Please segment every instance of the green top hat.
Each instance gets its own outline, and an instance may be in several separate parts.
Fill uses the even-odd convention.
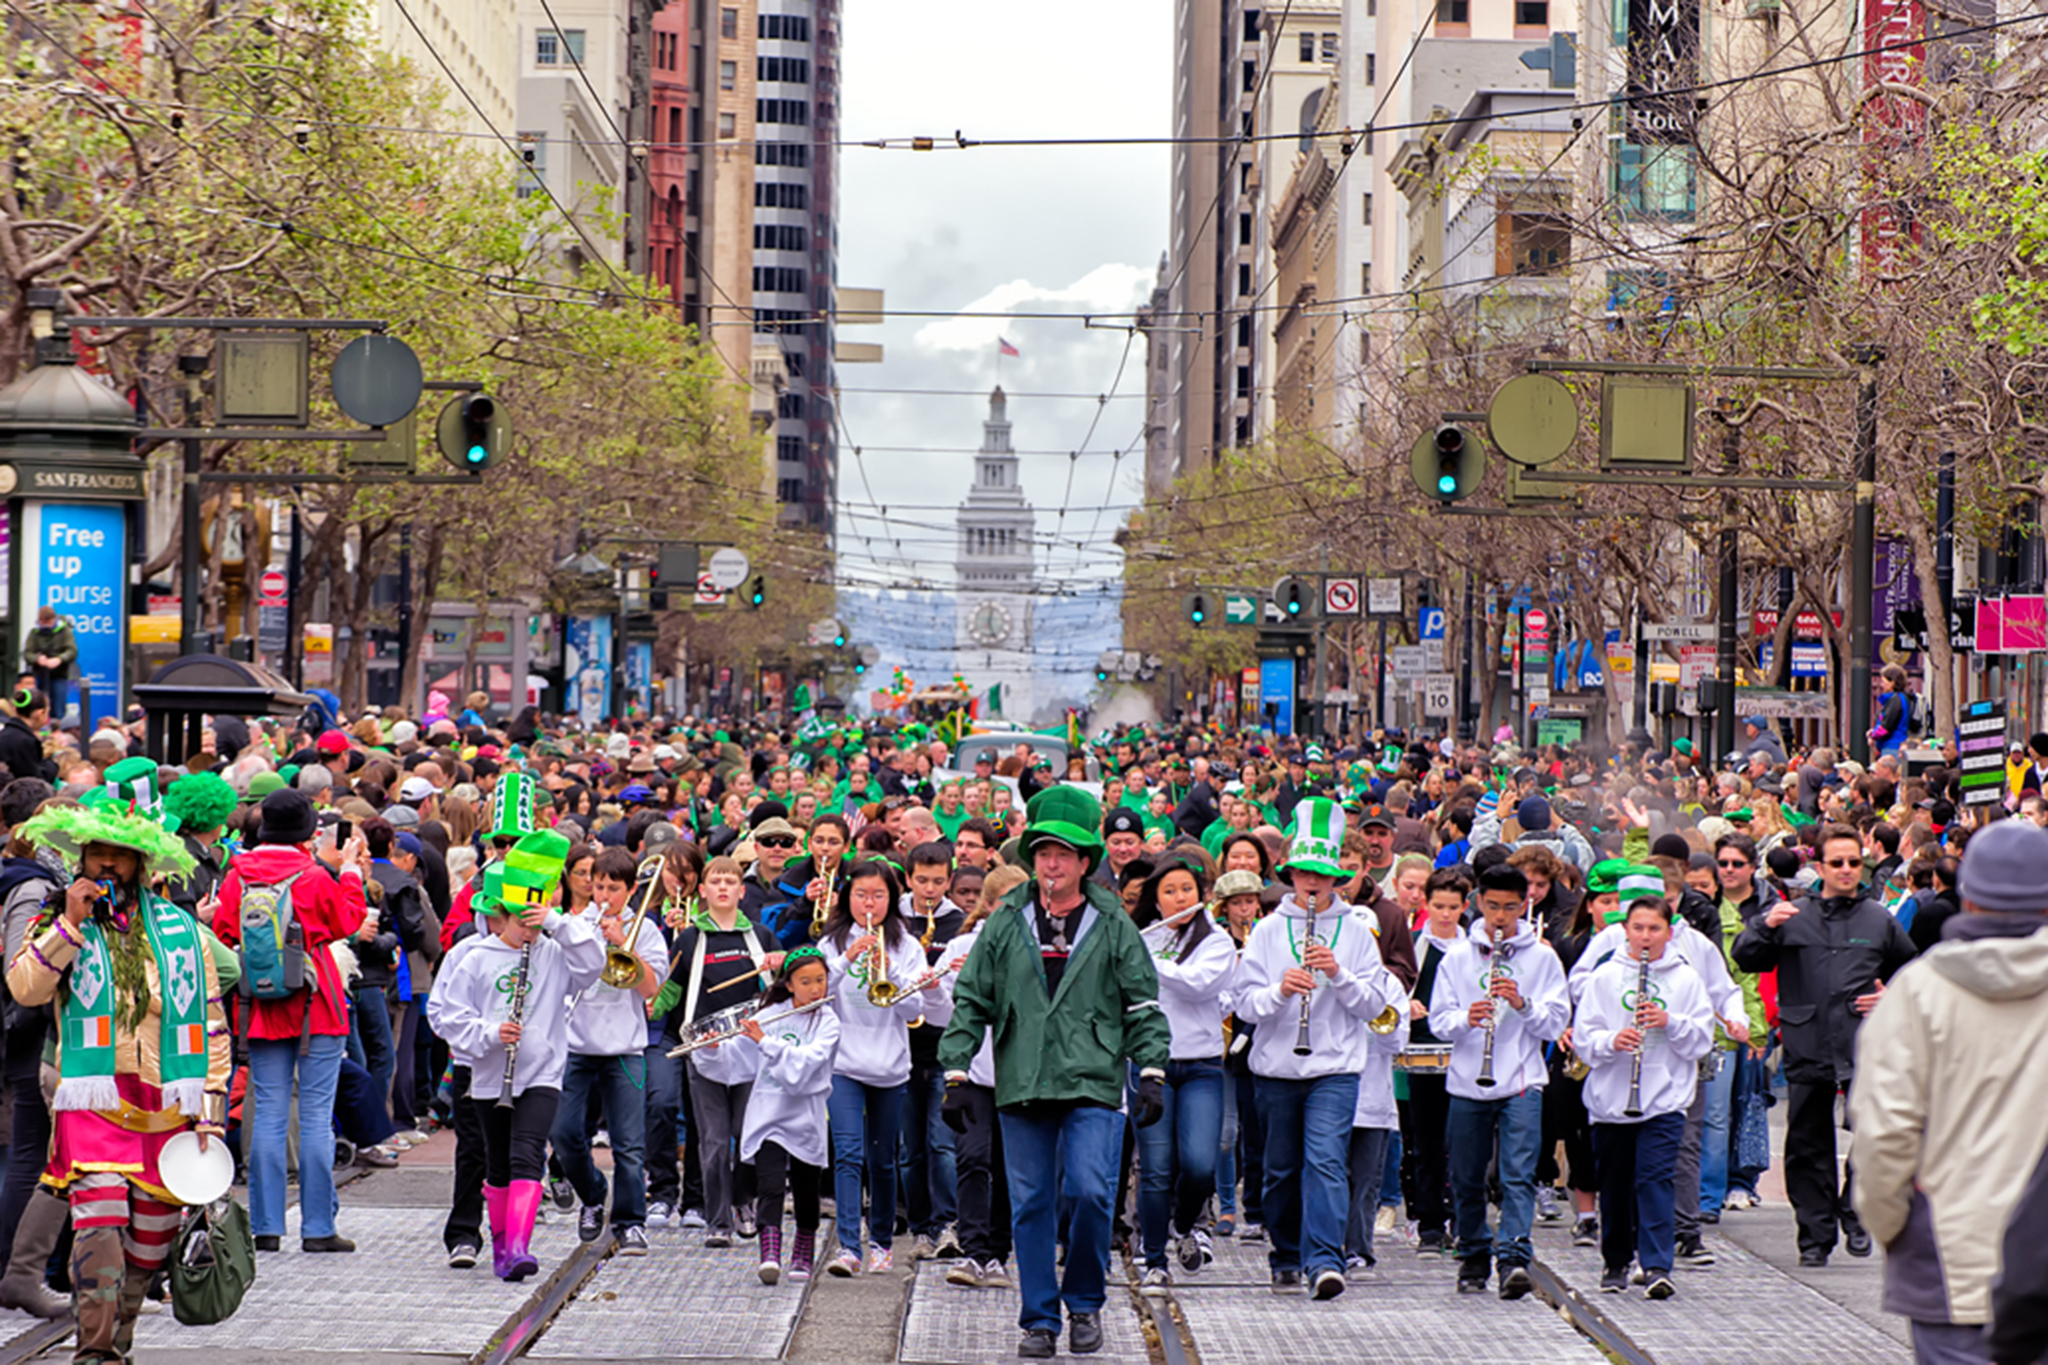
[[[1298,803],[1290,832],[1286,859],[1280,864],[1279,871],[1300,870],[1336,877],[1346,876],[1339,863],[1345,827],[1344,811],[1337,803],[1326,798],[1311,798]]]
[[[519,839],[535,831],[535,788],[531,778],[525,774],[509,772],[501,775],[494,790],[491,817],[492,827],[486,837],[493,840],[505,838]]]
[[[502,869],[499,899],[506,907],[515,911],[544,903],[560,882],[571,846],[566,838],[552,831],[538,831],[524,834],[495,869]]]
[[[1056,785],[1039,792],[1026,804],[1027,827],[1020,841],[1020,854],[1029,865],[1039,845],[1049,842],[1063,844],[1076,850],[1086,859],[1088,872],[1092,874],[1104,853],[1100,829],[1103,817],[1100,802],[1084,790],[1069,785]]]
[[[97,804],[102,801],[110,801],[125,810],[154,817],[159,808],[158,767],[154,760],[144,756],[135,756],[112,765],[105,770],[105,787],[86,797],[86,804]]]

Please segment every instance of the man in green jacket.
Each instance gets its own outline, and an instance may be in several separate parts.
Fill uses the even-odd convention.
[[[67,700],[63,684],[71,678],[78,653],[71,620],[59,616],[54,606],[46,604],[39,609],[35,625],[25,636],[22,655],[24,671],[33,675],[37,688],[50,698],[53,713],[62,715]]]
[[[1069,1352],[1086,1355],[1101,1348],[1113,1202],[1125,1129],[1120,1107],[1128,1062],[1140,1071],[1131,1116],[1141,1128],[1159,1120],[1170,1027],[1160,1007],[1152,958],[1113,892],[1086,880],[1103,854],[1101,804],[1081,789],[1061,785],[1040,792],[1029,802],[1020,853],[1036,875],[990,915],[956,982],[954,1015],[939,1044],[948,1087],[944,1108],[949,1124],[964,1124],[968,1070],[985,1034],[992,1029],[995,1087],[1011,1201],[1022,1305],[1020,1357],[1051,1358],[1057,1350],[1063,1300],[1070,1318]],[[1063,1282],[1055,1266],[1056,1200],[1062,1191],[1072,1202]]]

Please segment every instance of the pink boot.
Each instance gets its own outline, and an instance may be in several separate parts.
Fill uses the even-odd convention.
[[[759,1228],[760,1263],[758,1269],[758,1277],[763,1284],[772,1285],[777,1283],[782,1273],[780,1261],[781,1241],[781,1226],[764,1226]]]
[[[530,1253],[529,1246],[538,1211],[544,1195],[543,1183],[533,1180],[512,1180],[507,1193],[507,1218],[506,1265],[500,1276],[510,1281],[518,1282],[537,1272],[540,1264]]]
[[[483,1190],[490,1230],[494,1271],[501,1279],[507,1275],[507,1232],[509,1225],[507,1187],[486,1185]]]
[[[794,1232],[789,1273],[793,1281],[806,1281],[812,1277],[815,1241],[815,1231],[801,1231]]]

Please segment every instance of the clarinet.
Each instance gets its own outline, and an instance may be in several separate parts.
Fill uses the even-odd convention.
[[[1493,1073],[1495,1039],[1499,1002],[1492,994],[1492,987],[1501,975],[1502,936],[1497,928],[1490,932],[1490,957],[1487,978],[1487,997],[1493,1008],[1485,1023],[1485,1034],[1480,1071],[1476,1078],[1476,1084],[1484,1088],[1492,1088],[1496,1083]]]
[[[523,947],[513,986],[510,1009],[510,1022],[522,1024],[528,986],[532,942],[528,941]],[[501,1109],[514,1108],[513,1086],[515,1069],[520,1048],[519,1041],[515,1040],[507,1045],[502,1090],[495,1107]]]
[[[1297,1035],[1293,1048],[1294,1056],[1308,1056],[1311,1052],[1310,1016],[1312,992],[1304,992],[1301,996]],[[1308,949],[1319,944],[1316,932],[1317,916],[1316,898],[1312,892],[1308,898],[1308,926],[1303,942],[1303,961],[1305,966]]]
[[[1640,1039],[1631,1057],[1630,1085],[1623,1116],[1631,1119],[1642,1117],[1641,1088],[1643,1055],[1647,1039]],[[1636,993],[1635,1015],[1638,1021],[1649,989],[1650,960],[1645,952],[1640,962]]]

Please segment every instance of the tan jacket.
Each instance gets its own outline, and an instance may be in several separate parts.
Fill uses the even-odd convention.
[[[56,1000],[77,949],[54,922],[20,951],[6,970],[6,984],[15,1001],[33,1008]],[[116,1073],[135,1075],[148,1084],[160,1087],[161,989],[155,953],[144,954],[148,1009],[139,1027],[131,1024],[125,1003],[115,1010]],[[198,935],[209,994],[206,1014],[208,1036],[207,1117],[214,1122],[224,1118],[231,1071],[231,1035],[219,989],[209,934]],[[61,1071],[61,1029],[56,1031]]]
[[[2048,928],[2024,937],[1974,937],[1941,943],[1897,973],[1860,1031],[1856,1046],[1856,1077],[1850,1100],[1856,1208],[1869,1232],[1886,1247],[1886,1308],[1918,1321],[1981,1325],[1990,1318],[1990,1286],[1999,1269],[2004,1226],[2048,1139],[2040,1120],[2048,1104]]]

